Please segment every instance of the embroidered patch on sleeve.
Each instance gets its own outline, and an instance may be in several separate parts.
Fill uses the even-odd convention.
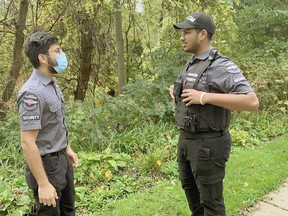
[[[24,96],[23,101],[23,105],[25,109],[31,111],[35,110],[38,106],[39,104],[39,100],[37,96],[33,94],[29,93],[28,93]]]
[[[22,116],[22,120],[24,121],[39,120],[40,118],[40,116],[38,115],[29,115],[25,116]]]
[[[241,72],[237,65],[235,63],[231,62],[226,62],[228,63],[225,63],[224,67],[226,72],[234,74],[236,74]]]
[[[235,79],[234,78],[234,83],[237,83],[242,81],[246,81],[246,78],[244,77],[239,77]]]

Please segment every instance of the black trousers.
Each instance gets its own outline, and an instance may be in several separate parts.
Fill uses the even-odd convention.
[[[38,186],[36,180],[27,165],[26,174],[26,178],[28,186],[33,190],[35,199],[37,206],[37,216],[75,216],[75,197],[74,180],[74,176],[73,167],[71,161],[68,159],[66,154],[60,154],[62,155],[48,157],[46,158],[42,158],[43,165],[47,175],[49,182],[53,185],[57,192],[58,196],[58,200],[56,200],[57,206],[55,207],[49,206],[45,206],[39,203],[38,192]]]
[[[215,138],[196,138],[187,138],[184,133],[180,135],[178,146],[178,159],[179,177],[187,198],[188,204],[193,216],[225,216],[226,214],[223,195],[223,180],[225,176],[225,164],[229,158],[231,146],[231,138],[229,133]]]

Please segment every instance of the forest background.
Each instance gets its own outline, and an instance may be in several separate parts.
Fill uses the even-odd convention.
[[[217,27],[216,33],[213,39],[213,46],[236,63],[252,85],[260,100],[260,110],[256,113],[233,113],[231,129],[234,149],[257,148],[271,139],[287,133],[288,93],[288,64],[287,60],[288,36],[288,0],[99,0],[0,0],[0,7],[0,94],[0,174],[0,214],[22,215],[33,212],[33,200],[24,180],[25,161],[21,151],[18,116],[15,101],[18,90],[28,78],[32,71],[31,65],[23,53],[23,42],[32,31],[39,30],[50,30],[60,38],[60,44],[68,56],[69,66],[67,71],[56,76],[65,98],[70,142],[74,149],[79,153],[80,165],[75,172],[77,211],[83,214],[93,214],[99,212],[111,201],[120,199],[151,187],[160,182],[177,178],[176,148],[178,132],[174,124],[174,105],[169,96],[168,89],[180,72],[190,55],[182,51],[180,44],[180,32],[173,29],[173,24],[182,21],[193,11],[205,11],[213,17]]]

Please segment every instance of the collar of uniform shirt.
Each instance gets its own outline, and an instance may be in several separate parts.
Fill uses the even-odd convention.
[[[206,60],[209,56],[210,51],[214,48],[210,48],[212,49],[209,49],[202,54],[195,59],[197,59],[202,60],[200,61]]]
[[[188,61],[188,64],[186,70],[187,72],[188,70],[193,64],[195,60],[199,60],[202,61],[206,60],[209,56],[210,52],[213,48],[211,48],[209,49],[202,54],[198,57],[196,59],[195,55],[192,55],[191,59]]]
[[[54,86],[58,88],[59,87],[57,83],[57,81],[55,77],[52,77],[50,83]]]
[[[45,86],[48,85],[52,80],[53,82],[53,79],[49,77],[46,76],[36,69],[34,67],[33,70],[32,76],[38,78]]]

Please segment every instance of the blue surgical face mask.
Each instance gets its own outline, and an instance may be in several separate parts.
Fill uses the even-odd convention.
[[[68,61],[65,53],[63,52],[64,53],[55,56],[56,61],[58,65],[57,66],[53,66],[53,67],[57,73],[60,73],[65,71],[68,66]]]

